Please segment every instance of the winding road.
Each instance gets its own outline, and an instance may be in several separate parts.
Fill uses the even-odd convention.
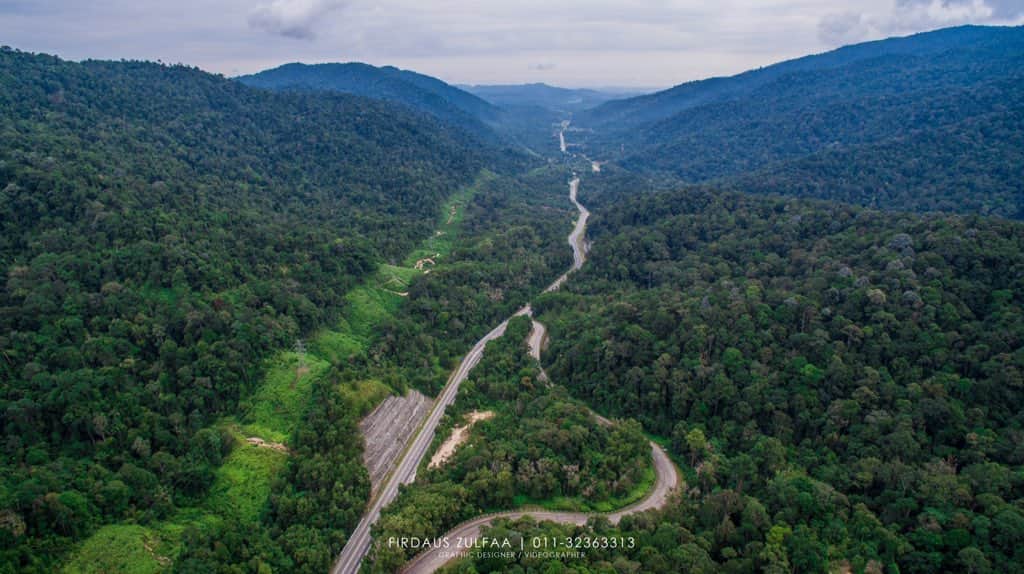
[[[431,445],[438,425],[447,407],[454,402],[461,384],[480,361],[487,343],[504,335],[511,316],[489,332],[475,344],[449,378],[421,427],[375,496],[332,567],[331,574],[356,574],[371,544],[371,527],[379,519],[382,509],[396,498],[400,486],[414,481],[417,469]],[[605,515],[616,524],[622,516],[663,506],[681,481],[678,472],[663,449],[651,442],[652,456],[655,464],[656,480],[654,488],[644,499],[630,506]],[[573,272],[581,268],[586,259],[588,246],[585,236],[586,225],[590,212],[578,201],[579,177],[574,173],[569,185],[569,196],[579,214],[568,241],[573,251],[573,265],[543,291],[548,292],[559,289]],[[462,536],[466,538],[479,536],[481,529],[499,518],[516,518],[529,515],[541,520],[550,520],[562,523],[584,524],[592,513],[521,510],[485,516],[462,524],[446,535],[450,537]],[[445,550],[433,550],[418,555],[403,568],[403,572],[427,573],[433,572],[454,557],[445,555]],[[533,320],[535,333],[541,330],[535,342],[531,335],[531,352],[539,361],[540,343],[544,335],[544,326]],[[512,316],[532,316],[532,307],[528,303]],[[566,152],[564,132],[569,123],[564,121],[559,135],[562,151]],[[611,421],[594,413],[600,424],[611,425]]]
[[[680,479],[676,468],[664,451],[651,442],[656,475],[656,484],[647,497],[634,504],[610,513],[593,513],[535,510],[510,511],[479,517],[463,523],[443,535],[450,541],[460,540],[463,544],[471,547],[481,535],[484,527],[489,526],[499,519],[516,519],[529,516],[539,521],[550,521],[558,523],[584,525],[591,516],[605,516],[614,524],[618,524],[622,517],[652,509],[663,507],[680,484]],[[432,548],[409,560],[400,572],[404,574],[426,574],[435,572],[448,562],[459,557],[458,552],[443,548]]]

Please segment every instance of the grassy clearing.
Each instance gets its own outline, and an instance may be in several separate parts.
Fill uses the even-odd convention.
[[[264,505],[270,494],[272,479],[283,469],[287,459],[287,453],[269,448],[262,448],[246,443],[244,434],[237,427],[232,429],[236,439],[235,448],[217,471],[215,480],[203,504],[204,509],[222,518],[233,518],[244,521],[257,521]]]
[[[109,573],[132,574],[155,574],[163,571],[170,563],[177,550],[158,530],[134,524],[104,526],[92,536],[80,547],[75,556],[62,570],[65,574],[105,574]]]
[[[389,395],[394,391],[382,382],[374,379],[370,379],[342,385],[339,390],[342,394],[347,404],[351,405],[358,412],[361,418],[367,414]]]
[[[64,574],[149,574],[167,571],[181,549],[181,537],[187,526],[195,526],[204,531],[212,531],[219,523],[221,518],[199,509],[182,509],[173,519],[146,526],[135,524],[113,524],[102,527],[79,546],[72,557],[60,571]]]
[[[256,436],[272,442],[285,442],[294,430],[305,408],[314,380],[325,375],[330,368],[330,363],[310,353],[302,357],[293,352],[282,352],[276,356],[267,370],[263,382],[256,393],[241,405],[244,414],[242,418],[243,427],[249,436]]]
[[[494,173],[484,170],[478,177],[473,186],[464,189],[452,195],[445,203],[434,235],[425,241],[421,247],[413,251],[404,261],[404,267],[413,268],[418,260],[425,258],[443,257],[449,255],[454,247],[459,227],[465,215],[465,209],[479,188],[497,177]]]
[[[333,365],[343,364],[349,361],[354,357],[362,353],[365,347],[365,342],[360,338],[353,335],[347,324],[343,324],[336,330],[323,330],[308,346],[309,353],[324,360]]]
[[[364,285],[353,290],[346,295],[347,304],[346,319],[352,335],[364,341],[371,337],[375,328],[396,310],[405,298],[387,289],[378,285]],[[375,278],[375,282],[379,280],[379,273]]]

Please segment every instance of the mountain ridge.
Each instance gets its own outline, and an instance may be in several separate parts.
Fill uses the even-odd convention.
[[[1005,143],[1019,139],[1012,133],[1024,108],[1019,86],[1024,84],[1024,27],[961,27],[846,47],[825,54],[793,60],[731,77],[681,85],[657,94],[612,102],[579,114],[573,125],[594,129],[585,146],[589,156],[616,160],[630,170],[663,174],[686,183],[723,184],[742,191],[782,193],[846,201],[889,209],[942,210],[1020,217],[1024,207],[1019,188],[1020,168],[994,169],[997,165],[1020,166],[1020,153]],[[871,181],[860,181],[836,159],[839,150],[845,150],[844,161],[874,175]],[[914,169],[899,168],[900,177],[891,179],[881,175],[895,155]],[[773,169],[770,187],[758,178]],[[829,156],[827,169],[809,169],[827,165],[812,158]],[[943,139],[921,135],[929,132],[947,134]],[[932,177],[931,173],[949,173],[943,181]]]
[[[392,66],[379,67],[360,62],[308,64],[294,62],[253,74],[233,78],[247,86],[276,90],[305,90],[342,92],[401,104],[470,131],[479,131],[485,124],[495,121],[500,113],[499,109],[480,98],[433,77]]]

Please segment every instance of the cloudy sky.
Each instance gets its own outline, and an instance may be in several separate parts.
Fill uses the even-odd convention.
[[[57,54],[65,58],[146,59],[189,64],[227,75],[249,73],[288,62],[363,61],[378,65],[389,64],[434,75],[452,83],[514,83],[539,81],[568,86],[620,86],[665,87],[689,80],[728,74],[849,43],[961,24],[1024,24],[1024,0],[648,0],[175,0],[0,0],[0,43],[24,50]]]

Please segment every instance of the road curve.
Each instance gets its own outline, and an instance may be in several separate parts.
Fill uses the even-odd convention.
[[[460,540],[463,545],[470,546],[480,537],[483,529],[499,519],[517,519],[528,515],[540,521],[549,520],[557,523],[583,525],[592,516],[605,516],[615,525],[625,516],[665,506],[673,492],[679,488],[681,480],[677,469],[663,449],[658,444],[650,443],[656,478],[655,485],[644,499],[611,513],[593,513],[535,510],[519,510],[481,516],[458,525],[443,536],[450,540]],[[573,266],[548,287],[545,292],[558,290],[571,273],[582,267],[588,252],[585,237],[585,226],[590,213],[577,199],[579,180],[574,174],[570,187],[570,198],[580,214],[569,240],[574,256]],[[406,563],[401,572],[405,574],[427,574],[435,572],[448,562],[459,557],[458,552],[444,547],[425,550]],[[531,316],[532,328],[528,341],[531,356],[539,361],[542,341],[546,335],[546,329],[542,323],[532,319],[532,307],[528,305],[518,313]],[[599,423],[607,427],[613,424],[609,419],[593,413]],[[542,375],[546,381],[548,376],[541,370]]]
[[[655,485],[647,496],[636,503],[610,513],[594,513],[530,510],[512,511],[487,515],[470,520],[455,527],[444,535],[450,541],[460,540],[463,545],[472,547],[473,543],[481,536],[483,528],[491,525],[498,519],[517,519],[528,515],[539,521],[550,521],[558,523],[584,525],[591,516],[605,516],[615,525],[625,516],[665,506],[671,496],[678,488],[681,482],[677,469],[661,447],[652,442],[651,445],[656,475]],[[456,550],[441,548],[432,548],[417,555],[402,568],[402,574],[427,574],[435,572],[448,562],[460,557]],[[598,416],[599,420],[610,422]]]
[[[331,569],[331,574],[356,574],[371,544],[371,527],[379,519],[382,509],[395,499],[401,485],[412,483],[415,478],[417,469],[433,440],[436,429],[447,407],[454,402],[461,384],[481,359],[487,343],[503,335],[509,323],[506,319],[476,343],[449,378],[420,429],[369,505]],[[577,201],[579,179],[575,175],[569,183],[570,199],[579,211],[579,216],[568,240],[573,250],[574,262],[572,267],[547,288],[545,292],[556,290],[566,281],[570,273],[580,268],[586,259],[585,226],[590,212]],[[529,304],[518,310],[513,316],[530,315],[532,310]]]

